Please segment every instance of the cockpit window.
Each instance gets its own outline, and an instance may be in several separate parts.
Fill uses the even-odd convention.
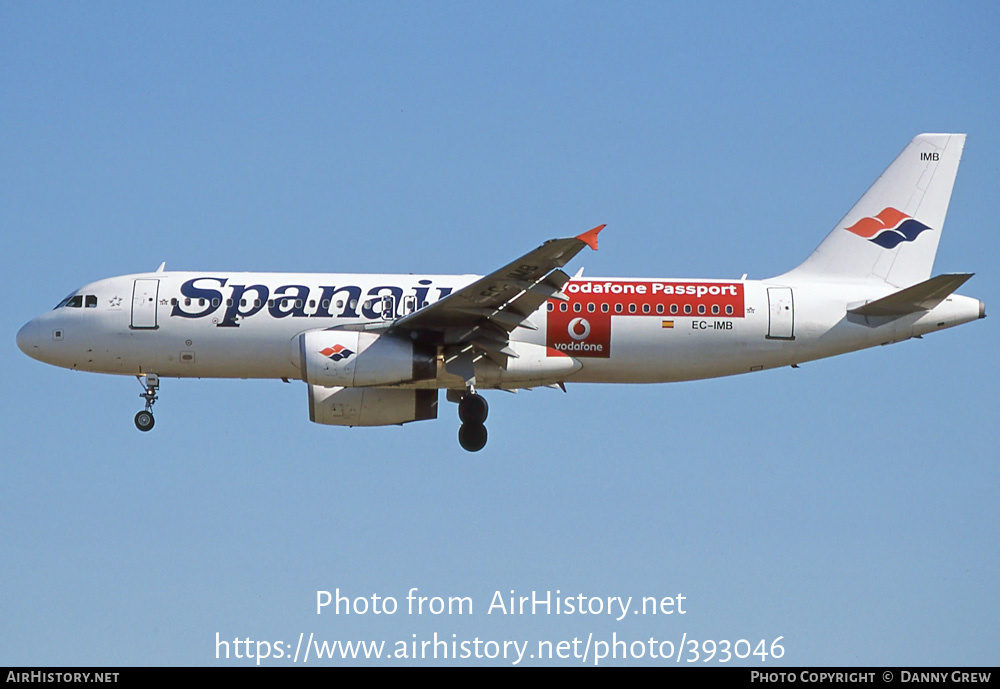
[[[70,295],[61,300],[54,308],[53,310],[58,309],[62,307],[67,305],[70,300],[76,295],[71,294]]]
[[[88,308],[96,308],[98,304],[98,300],[96,295],[87,295],[75,294],[67,297],[60,302],[54,309],[65,307],[72,308],[82,308],[84,305]]]

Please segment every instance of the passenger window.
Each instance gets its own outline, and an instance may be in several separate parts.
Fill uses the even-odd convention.
[[[578,313],[582,311],[582,306],[580,303],[576,303],[573,308],[574,312]]]
[[[670,308],[670,313],[673,314],[677,314],[679,310],[677,304],[672,304]]]
[[[554,311],[555,306],[552,302],[548,302],[547,305],[547,311],[551,312]]]
[[[568,310],[568,305],[565,303],[561,303],[560,306],[560,311],[563,312],[567,312]]]
[[[623,305],[619,303],[615,305],[615,313],[622,313],[623,311]]]
[[[637,309],[636,304],[635,305],[634,303],[629,305],[629,313],[632,314],[636,313]]]
[[[604,314],[609,312],[609,306],[606,302],[601,305],[601,310]]]
[[[589,303],[587,307],[587,312],[591,313],[595,312],[596,308],[595,304],[591,303]]]
[[[657,304],[656,310],[657,314],[663,314],[664,312],[664,305],[662,304]]]
[[[692,312],[692,305],[688,304],[684,306],[684,313],[687,314],[691,314]]]
[[[651,312],[651,308],[649,304],[644,304],[642,308],[643,313],[647,314]]]
[[[733,306],[731,305],[727,305],[726,308],[726,314],[728,315],[732,315],[733,313]]]
[[[718,305],[713,305],[712,308],[712,313],[713,315],[717,315],[720,313],[720,309]]]
[[[698,313],[703,316],[706,312],[706,308],[704,304],[698,306]]]

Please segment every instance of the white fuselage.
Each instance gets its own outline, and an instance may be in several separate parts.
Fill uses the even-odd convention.
[[[931,310],[893,318],[872,319],[848,314],[847,310],[890,293],[891,287],[873,290],[872,283],[778,281],[579,278],[565,285],[562,299],[552,298],[510,334],[510,347],[521,355],[509,375],[501,375],[497,366],[477,363],[478,386],[513,388],[560,382],[653,383],[717,377],[789,365],[901,340],[970,321],[983,316],[980,301],[953,294]],[[306,331],[379,326],[436,301],[476,280],[472,275],[398,275],[158,272],[110,278],[90,284],[75,293],[80,297],[29,322],[18,335],[19,347],[38,360],[76,370],[128,375],[155,373],[162,377],[302,378],[299,336]],[[464,382],[439,365],[437,376],[401,387],[462,388]],[[546,360],[567,361],[573,365],[546,366]]]

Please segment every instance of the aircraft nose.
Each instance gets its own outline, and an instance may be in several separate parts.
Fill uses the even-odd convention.
[[[39,325],[33,320],[24,325],[18,332],[16,339],[19,349],[27,355],[35,359],[39,359]]]

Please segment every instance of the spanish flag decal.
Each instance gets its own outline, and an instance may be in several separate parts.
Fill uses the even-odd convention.
[[[663,320],[662,323],[662,328],[667,329],[672,329],[674,326],[674,321],[672,320]]]

